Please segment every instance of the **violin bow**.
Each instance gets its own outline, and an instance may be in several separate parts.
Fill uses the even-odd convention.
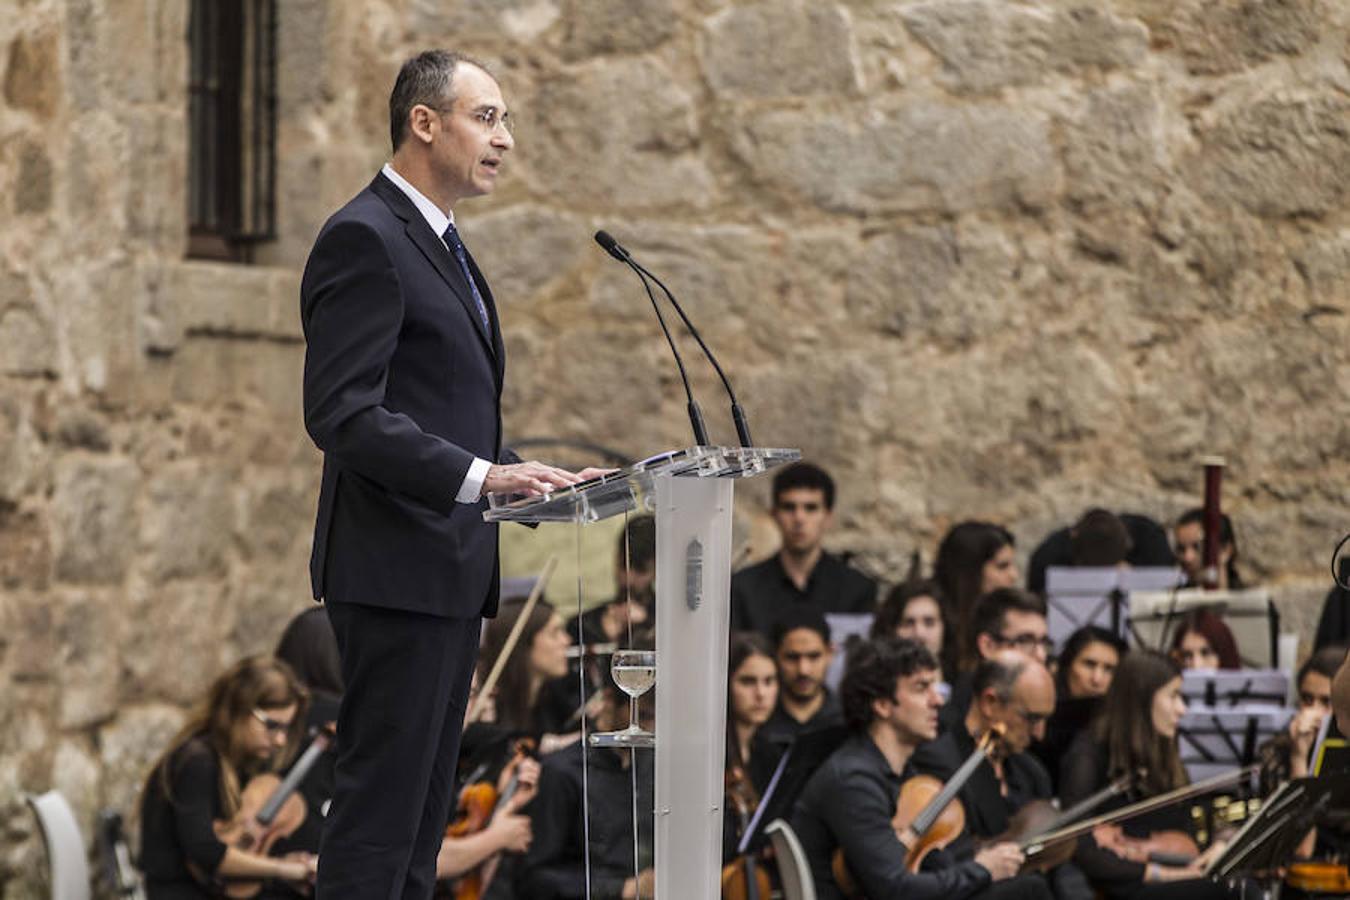
[[[1023,842],[1024,852],[1029,856],[1039,853],[1049,844],[1087,833],[1099,825],[1114,823],[1203,794],[1212,789],[1249,777],[1260,769],[1259,764],[1228,771],[1197,783],[1186,785],[1164,794],[1144,800],[1111,813],[1086,820],[1062,829],[1033,837]]]
[[[527,620],[538,601],[558,562],[557,555],[550,555],[546,562],[504,644],[488,675],[480,686],[478,694],[466,717],[466,724],[477,721],[498,681],[504,668],[522,633]]]

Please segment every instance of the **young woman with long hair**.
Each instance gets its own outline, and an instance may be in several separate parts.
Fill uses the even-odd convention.
[[[540,598],[530,612],[522,631],[503,668],[493,696],[497,725],[507,731],[522,732],[535,736],[556,735],[571,728],[566,721],[568,715],[548,701],[552,699],[543,689],[547,683],[568,674],[567,650],[571,642],[561,617],[551,604]],[[510,632],[524,611],[526,601],[523,597],[502,600],[498,616],[487,623],[479,655],[478,682],[483,683],[505,646]],[[541,752],[551,748],[540,745]]]
[[[955,671],[956,647],[956,635],[944,607],[942,590],[936,580],[911,578],[895,586],[888,594],[878,609],[869,634],[870,639],[885,637],[911,639],[923,645],[938,658],[945,671]]]
[[[1173,661],[1162,654],[1143,649],[1131,651],[1121,660],[1096,721],[1074,742],[1061,767],[1060,800],[1066,809],[1122,776],[1135,776],[1135,783],[1130,793],[1107,802],[1097,809],[1103,814],[1143,798],[1156,796],[1189,784],[1178,749],[1177,728],[1186,708],[1181,692],[1181,672]],[[1076,860],[1095,888],[1112,900],[1147,900],[1227,898],[1228,890],[1201,877],[1204,863],[1222,848],[1216,844],[1201,854],[1195,847],[1189,802],[1183,802],[1123,821],[1117,825],[1101,826],[1079,844]],[[1153,859],[1165,843],[1167,853],[1188,845],[1199,855],[1184,866]]]
[[[959,659],[943,661],[945,678],[955,680],[959,669],[972,669],[977,661],[970,649],[975,643],[969,628],[978,599],[996,588],[1015,587],[1019,580],[1013,535],[1000,525],[981,521],[962,521],[951,528],[939,544],[934,566],[934,578],[940,587],[946,607],[948,621],[956,623],[955,645]]]
[[[216,824],[239,819],[245,786],[257,774],[280,771],[292,757],[302,735],[307,694],[288,666],[272,657],[256,656],[241,660],[215,680],[201,704],[153,766],[145,783],[141,800],[141,861],[148,900],[194,900],[218,896],[217,883],[229,879],[260,880],[275,879],[300,885],[312,881],[317,867],[314,855],[302,852],[275,857],[225,844],[218,835]]]
[[[1188,614],[1177,629],[1172,642],[1172,656],[1182,670],[1205,669],[1239,670],[1242,665],[1235,638],[1231,630],[1218,614],[1207,608],[1198,608]]]

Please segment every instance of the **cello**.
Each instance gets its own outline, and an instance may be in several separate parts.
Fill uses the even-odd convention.
[[[933,776],[916,775],[901,785],[892,824],[899,841],[906,849],[905,867],[912,873],[917,873],[925,857],[935,849],[945,848],[961,834],[965,827],[965,811],[956,796],[986,758],[991,755],[995,742],[1003,732],[999,726],[986,731],[980,738],[975,749],[945,784]],[[832,875],[846,898],[863,897],[862,892],[850,870],[843,850],[839,847],[832,858]]]

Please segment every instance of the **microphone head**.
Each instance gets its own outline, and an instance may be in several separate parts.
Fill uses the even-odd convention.
[[[595,241],[613,257],[622,262],[626,262],[629,256],[628,252],[606,231],[600,230],[595,233],[594,237]]]

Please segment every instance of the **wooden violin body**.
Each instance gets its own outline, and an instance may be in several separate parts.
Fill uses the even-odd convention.
[[[944,784],[935,777],[920,774],[902,783],[897,800],[897,807],[891,823],[899,839],[906,847],[905,868],[912,873],[918,872],[924,859],[935,849],[945,848],[961,834],[965,827],[965,811],[960,801],[954,797],[944,804],[930,828],[922,834],[915,835],[912,827],[921,814],[943,793]],[[862,896],[861,888],[854,879],[842,849],[836,851],[832,861],[832,874],[841,891],[848,897]]]
[[[1292,888],[1308,893],[1319,893],[1337,895],[1350,895],[1350,871],[1344,863],[1320,861],[1302,861],[1293,863],[1289,866],[1285,879],[1285,884]]]
[[[272,847],[277,841],[294,833],[303,823],[306,816],[305,801],[298,795],[292,792],[282,801],[274,817],[267,824],[260,820],[260,813],[274,801],[283,781],[275,775],[263,774],[252,778],[242,792],[240,809],[232,819],[213,822],[213,828],[219,840],[228,846],[260,855],[268,855]],[[199,882],[213,886],[222,896],[242,900],[256,896],[263,889],[263,880],[224,879],[202,872],[190,862],[188,866]]]
[[[724,867],[721,878],[721,900],[771,900],[772,884],[768,871],[752,854],[746,854],[733,860]],[[739,767],[732,767],[726,774],[726,793],[731,806],[736,812],[738,826],[737,837],[743,836],[749,825],[752,811],[759,804],[759,799],[744,770]]]

